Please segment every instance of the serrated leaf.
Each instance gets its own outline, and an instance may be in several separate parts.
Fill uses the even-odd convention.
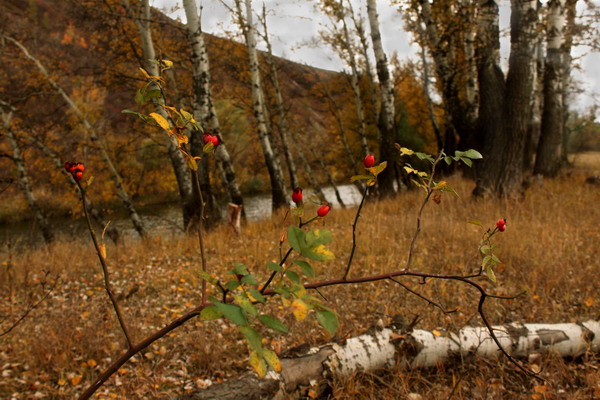
[[[247,275],[243,277],[240,282],[243,284],[252,285],[258,285],[258,283],[253,275]]]
[[[289,270],[285,272],[286,276],[293,282],[298,284],[300,283],[300,279],[299,275],[296,272]]]
[[[484,272],[488,278],[489,279],[494,283],[496,283],[496,278],[493,269],[491,265],[486,265],[488,266],[484,267]]]
[[[210,153],[214,150],[214,146],[212,142],[209,142],[205,144],[203,148],[203,152],[208,154],[209,153]]]
[[[323,245],[319,245],[313,249],[307,250],[301,253],[304,257],[317,261],[324,261],[331,260],[335,258],[334,254],[327,248]]]
[[[445,181],[441,181],[435,185],[432,189],[435,190],[439,190],[443,188],[449,184]]]
[[[482,255],[487,255],[491,250],[491,246],[487,245],[482,245],[479,250]]]
[[[171,68],[173,66],[173,62],[169,60],[161,60],[161,61],[164,65],[167,68]]]
[[[200,312],[200,319],[206,321],[218,319],[222,317],[223,315],[216,306],[212,305],[210,305],[206,307]]]
[[[492,254],[491,257],[492,262],[496,265],[502,263],[498,257],[494,254]]]
[[[413,155],[414,153],[414,151],[405,147],[401,147],[400,150],[401,155]]]
[[[425,153],[417,152],[414,154],[421,160],[427,160],[431,162],[432,163],[435,161],[433,157],[430,155]]]
[[[243,293],[237,293],[233,296],[233,300],[235,304],[239,305],[247,314],[253,315],[257,315],[259,313],[258,312],[254,306],[248,298],[245,293],[241,292]]]
[[[294,250],[300,253],[306,246],[305,233],[299,228],[293,225],[291,225],[288,229],[287,239],[290,244]]]
[[[229,290],[232,291],[236,290],[239,286],[240,288],[240,281],[236,279],[233,279],[226,282],[224,286]]]
[[[247,326],[241,326],[240,330],[246,339],[252,349],[260,355],[262,355],[263,351],[262,342],[262,338],[260,334],[255,330],[251,327]]]
[[[168,122],[164,117],[159,114],[153,112],[148,115],[153,118],[157,123],[159,126],[165,130],[169,130],[170,126]]]
[[[281,364],[279,359],[275,352],[272,351],[267,349],[264,349],[262,356],[269,366],[276,372],[281,372],[282,368],[281,369]]]
[[[488,265],[492,257],[490,255],[486,255],[483,259],[481,264],[483,268],[486,268]]]
[[[255,302],[265,303],[266,299],[265,298],[260,292],[259,290],[255,289],[249,289],[247,292],[248,296],[251,301],[257,301]]]
[[[377,166],[366,169],[369,171],[375,176],[379,175],[387,166],[387,161],[384,161]]]
[[[215,305],[222,314],[228,319],[234,323],[238,325],[242,325],[243,326],[248,324],[248,322],[240,307],[236,305],[226,304],[217,301],[213,301]]]
[[[321,230],[317,229],[309,232],[305,235],[306,247],[312,248],[319,245],[328,243],[332,241],[333,237],[330,231],[326,230]]]
[[[289,330],[286,325],[285,325],[278,319],[272,316],[264,314],[258,316],[259,319],[263,324],[271,329],[284,333],[288,333],[290,331]]]
[[[272,262],[268,262],[267,265],[268,268],[274,271],[278,272],[282,272],[283,270],[283,269],[279,264]]]
[[[306,303],[299,299],[295,299],[292,303],[290,307],[290,309],[297,321],[301,321],[303,320],[307,317],[309,308],[307,304]]]
[[[448,156],[446,156],[442,159],[447,163],[445,164],[450,165],[452,161],[452,157]]]
[[[461,157],[460,159],[463,163],[469,167],[472,167],[472,160],[469,160],[471,159],[465,157]]]
[[[303,274],[309,277],[313,277],[315,276],[315,272],[313,268],[308,262],[300,260],[298,260],[294,262],[296,265],[300,266]]]
[[[471,224],[479,226],[483,226],[482,225],[481,221],[477,220],[469,220],[468,223]]]
[[[317,310],[317,320],[331,335],[335,334],[339,324],[339,322],[336,314],[328,310]]]
[[[162,91],[158,89],[155,89],[151,90],[147,91],[149,92],[144,93],[143,98],[144,102],[146,102],[155,98],[161,98],[162,96]]]
[[[230,271],[230,273],[242,275],[248,275],[248,271],[244,264],[240,263],[235,263],[232,271]]]
[[[250,353],[249,362],[250,365],[261,379],[265,377],[267,372],[267,365],[265,361],[257,352],[254,351]]]

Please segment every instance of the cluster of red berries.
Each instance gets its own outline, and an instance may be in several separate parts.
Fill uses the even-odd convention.
[[[506,230],[506,220],[504,219],[499,219],[496,224],[498,231],[503,232]]]
[[[65,165],[65,170],[70,173],[71,173],[74,179],[79,182],[82,179],[84,170],[84,166],[81,162],[76,163],[72,162],[66,162]]]
[[[301,206],[303,196],[301,187],[296,187],[293,191],[292,195],[292,199],[297,206]],[[317,215],[320,217],[325,217],[329,212],[331,208],[329,204],[325,203],[320,206],[317,211]]]
[[[221,143],[219,136],[215,135],[212,135],[208,132],[203,135],[203,140],[204,144],[212,143],[215,148]]]

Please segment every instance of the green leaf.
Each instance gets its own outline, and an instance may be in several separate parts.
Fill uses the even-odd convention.
[[[271,329],[284,333],[288,333],[290,331],[289,330],[286,325],[285,325],[278,319],[272,316],[264,314],[258,316],[259,319],[263,324]]]
[[[472,159],[482,159],[483,157],[479,152],[473,149],[469,149],[463,153],[463,156]]]
[[[258,283],[255,278],[254,275],[247,275],[243,277],[240,282],[243,284],[254,285],[258,285]]]
[[[494,283],[496,283],[496,278],[491,265],[489,265],[484,268],[484,272],[488,278],[489,279]]]
[[[204,145],[203,150],[204,153],[210,153],[214,150],[214,146],[212,142],[209,142]]]
[[[234,266],[233,270],[231,273],[235,274],[244,275],[248,275],[248,271],[244,264],[240,263],[235,263]]]
[[[427,160],[431,162],[431,163],[435,162],[434,158],[430,155],[425,153],[417,152],[414,154],[421,160]]]
[[[243,326],[248,324],[248,322],[240,307],[236,305],[225,304],[215,300],[213,302],[220,312],[228,319],[234,323],[238,325],[242,325]]]
[[[298,260],[293,263],[299,266],[300,266],[303,274],[309,277],[314,277],[315,275],[314,269],[312,267],[308,262],[300,260]]]
[[[233,296],[234,302],[235,303],[241,307],[245,312],[251,315],[256,315],[259,313],[258,312],[254,306],[248,298],[245,293],[241,292],[243,293],[238,293]]]
[[[265,361],[257,352],[253,351],[250,355],[249,359],[249,363],[252,368],[254,369],[258,376],[261,379],[265,377],[267,372],[267,365]]]
[[[468,223],[471,224],[479,226],[483,226],[482,225],[481,221],[477,220],[469,220]]]
[[[235,279],[233,279],[226,282],[224,286],[231,291],[233,291],[237,289],[240,285],[241,284],[239,280]]]
[[[276,372],[281,372],[282,369],[280,361],[278,357],[275,352],[272,351],[267,349],[264,349],[262,356],[269,366]]]
[[[251,299],[253,298],[254,300],[259,302],[261,303],[265,303],[266,299],[265,298],[260,292],[259,290],[255,289],[250,289],[249,288],[248,293]]]
[[[369,171],[375,176],[376,176],[382,172],[387,166],[387,161],[384,161],[378,165],[374,167],[366,169]]]
[[[318,230],[311,231],[306,234],[306,247],[311,248],[311,249],[317,246],[322,244],[326,244],[332,241],[333,237],[330,231],[326,230],[320,230],[316,229]]]
[[[331,335],[335,334],[339,324],[339,322],[336,314],[328,310],[317,310],[317,319],[321,326],[327,330]]]
[[[483,259],[481,264],[484,269],[488,266],[492,258],[490,255],[486,255]]]
[[[491,250],[491,246],[487,245],[482,245],[479,250],[482,255],[487,255]]]
[[[331,260],[335,258],[334,254],[328,249],[324,245],[320,245],[312,249],[306,250],[300,254],[307,258],[317,261],[322,261]]]
[[[239,329],[245,337],[249,344],[251,348],[255,351],[261,356],[263,352],[262,341],[262,337],[257,331],[252,328],[248,326],[244,326]]]
[[[269,262],[268,264],[267,262],[267,267],[272,270],[278,272],[283,272],[283,268],[278,264],[273,262]]]
[[[469,167],[472,167],[472,160],[468,158],[464,157],[462,157],[459,159]]]
[[[143,97],[144,103],[155,98],[160,98],[162,97],[162,93],[161,90],[155,89],[154,89],[145,93]]]
[[[143,105],[144,103],[144,91],[145,93],[146,86],[145,86],[141,88],[136,92],[134,99],[136,103],[136,104]]]
[[[296,272],[289,270],[285,272],[286,275],[292,282],[300,284],[300,279],[299,275]]]
[[[306,246],[305,233],[299,228],[293,225],[291,225],[288,230],[288,234],[287,235],[288,241],[294,250],[300,253]]]
[[[447,163],[445,164],[450,165],[452,161],[452,157],[448,156],[446,156],[442,159]]]
[[[206,321],[218,319],[222,317],[223,315],[215,305],[209,305],[202,310],[200,314],[200,319]]]

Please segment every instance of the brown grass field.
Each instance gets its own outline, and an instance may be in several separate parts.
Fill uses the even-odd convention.
[[[494,294],[510,295],[527,289],[527,294],[511,301],[489,299],[485,310],[493,324],[515,321],[556,323],[600,319],[600,252],[600,186],[583,183],[588,176],[600,174],[600,154],[577,154],[573,165],[559,177],[530,188],[523,200],[471,199],[472,182],[457,176],[447,178],[461,197],[444,196],[440,205],[430,204],[424,214],[424,229],[416,248],[415,270],[454,274],[475,272],[480,262],[477,249],[483,230],[467,222],[474,218],[491,228],[499,217],[507,218],[507,231],[494,237],[502,264],[496,270],[499,284],[483,283]],[[50,247],[27,251],[3,247],[0,256],[0,333],[44,292],[39,283],[56,284],[52,294],[9,334],[0,337],[0,399],[51,399],[76,398],[95,376],[123,351],[124,341],[103,286],[100,266],[89,238],[66,237]],[[600,399],[600,357],[593,353],[574,360],[564,360],[551,356],[531,361],[530,368],[541,369],[544,384],[522,374],[504,359],[467,362],[416,371],[378,371],[359,374],[333,383],[330,399],[403,399],[414,392],[426,399],[520,399]],[[166,399],[203,387],[206,379],[216,383],[247,370],[247,349],[236,326],[221,320],[206,322],[194,319],[145,350],[119,370],[96,394],[101,399]],[[157,237],[145,243],[131,240],[117,247],[108,245],[108,264],[112,274],[112,280],[134,337],[139,340],[199,303],[199,256],[195,236]],[[429,329],[437,327],[457,329],[467,324],[482,325],[476,311],[478,293],[460,283],[428,281],[424,286],[415,279],[403,279],[405,284],[449,308],[458,308],[458,312],[446,315],[392,282],[324,288],[320,292],[341,317],[338,339],[359,334],[380,320],[387,321],[399,313],[409,321],[419,316],[418,328]],[[357,229],[358,247],[351,275],[356,276],[396,270],[405,262],[423,192],[413,191],[383,202],[368,199]],[[287,226],[281,215],[246,226],[239,238],[225,225],[206,234],[209,270],[220,276],[236,262],[242,262],[259,277],[267,277],[266,262],[278,260],[278,241]],[[313,263],[319,279],[342,276],[351,246],[351,225],[356,209],[335,210],[317,225],[333,232],[334,240],[330,247],[337,259],[323,263]],[[301,343],[320,344],[332,339],[311,317],[299,324],[275,300],[272,307],[291,329],[290,335],[270,335],[268,345],[278,353]]]

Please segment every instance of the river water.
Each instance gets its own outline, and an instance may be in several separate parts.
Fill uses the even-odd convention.
[[[183,222],[180,205],[176,203],[150,206],[138,210],[142,219],[151,235],[166,237],[183,233]],[[36,247],[44,242],[35,220],[29,220],[15,223],[6,223],[0,224],[0,245],[7,245],[21,247]],[[256,221],[270,217],[272,206],[271,193],[247,196],[244,197],[244,207],[248,221]],[[56,236],[87,237],[85,221],[81,218],[76,219],[69,217],[57,217],[49,219]],[[116,212],[107,219],[120,230],[122,235],[126,238],[134,238],[138,237],[127,215],[121,212]],[[341,185],[337,187],[341,197],[347,207],[357,206],[360,202],[361,194],[354,185]],[[335,208],[339,207],[333,187],[324,187],[323,191],[328,202]],[[304,202],[319,202],[310,190],[304,190]]]

